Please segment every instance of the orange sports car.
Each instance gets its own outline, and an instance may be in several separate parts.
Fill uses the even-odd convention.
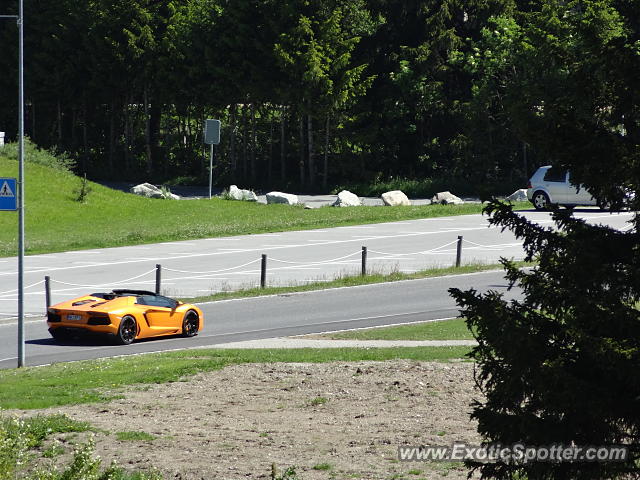
[[[47,323],[50,333],[55,340],[65,340],[80,332],[89,332],[112,335],[119,344],[128,345],[137,339],[168,335],[180,334],[185,337],[195,336],[203,327],[203,313],[198,307],[147,291],[124,289],[115,289],[110,293],[94,293],[51,306],[47,313]]]

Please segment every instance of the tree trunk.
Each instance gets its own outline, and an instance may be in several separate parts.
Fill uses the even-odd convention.
[[[161,125],[162,109],[160,103],[156,101],[152,101],[150,104],[150,130],[151,152],[153,160],[157,171],[161,166],[165,175],[167,172],[167,163],[164,158],[159,153],[160,127]]]
[[[330,118],[330,114],[327,114],[326,118],[325,133],[324,157],[323,166],[323,173],[322,187],[325,193],[327,189],[328,177],[328,166],[329,144]]]
[[[286,148],[285,142],[286,118],[286,106],[283,105],[281,109],[280,135],[280,177],[283,185],[286,179],[286,160],[285,156]]]
[[[112,101],[111,106],[110,113],[109,136],[108,168],[111,175],[114,171],[114,163],[116,143],[116,134],[115,130],[116,126],[116,121],[115,119],[116,115],[115,111],[116,107],[115,101]]]
[[[270,122],[269,145],[269,152],[267,168],[267,182],[269,186],[271,184],[272,174],[273,161],[274,151],[274,122],[273,115],[271,115]]]
[[[147,173],[150,173],[153,169],[153,163],[151,143],[151,125],[149,111],[149,105],[148,90],[146,86],[145,86],[143,95],[145,127],[145,143],[147,166]]]
[[[299,169],[300,177],[300,188],[303,188],[305,181],[305,153],[304,130],[304,114],[300,113],[299,125],[300,147]]]
[[[57,129],[58,145],[61,146],[62,144],[63,133],[62,120],[62,111],[60,98],[58,98],[57,103]]]
[[[315,185],[315,160],[314,155],[313,132],[313,123],[312,116],[308,114],[307,118],[308,140],[308,165],[309,181],[309,185],[312,189]]]
[[[35,102],[31,102],[31,137],[33,141],[37,143],[36,128],[36,109]]]
[[[255,104],[251,102],[250,109],[250,113],[251,117],[250,122],[251,131],[250,132],[250,166],[251,172],[250,174],[252,182],[257,178],[256,169],[256,125]]]
[[[125,172],[129,172],[130,168],[130,158],[131,136],[130,110],[131,98],[127,98],[124,113],[125,118],[124,119],[124,168]]]
[[[78,110],[75,104],[72,108],[71,131],[71,147],[74,152],[77,152],[78,148],[77,132]]]
[[[86,97],[84,97],[83,100],[82,113],[83,111],[83,130],[82,128],[83,136],[83,145],[82,168],[83,172],[86,172],[87,168],[88,158],[88,130],[87,125],[88,121],[87,106]]]
[[[243,130],[242,135],[243,148],[242,155],[242,178],[244,179],[247,174],[247,151],[248,145],[247,132],[248,128],[247,121],[247,105],[243,103],[242,110],[242,126]]]
[[[230,107],[230,164],[230,168],[233,176],[235,176],[236,170],[236,108],[236,104],[232,104]]]

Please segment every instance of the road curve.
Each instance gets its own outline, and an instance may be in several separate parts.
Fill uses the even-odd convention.
[[[26,323],[26,365],[33,365],[190,348],[209,347],[223,343],[383,325],[390,325],[458,316],[458,309],[446,290],[454,286],[463,289],[473,288],[479,291],[491,289],[503,292],[511,299],[518,294],[513,291],[508,292],[502,271],[486,272],[309,292],[212,302],[199,305],[205,313],[205,328],[194,338],[166,338],[142,341],[128,346],[116,346],[100,339],[90,339],[59,346],[49,337],[44,320],[33,321]],[[0,325],[0,368],[12,368],[16,366],[16,323]]]

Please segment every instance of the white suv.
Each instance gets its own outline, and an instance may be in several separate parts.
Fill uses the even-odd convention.
[[[593,206],[598,205],[596,201],[586,189],[581,185],[576,186],[571,183],[570,176],[570,172],[550,166],[543,166],[536,171],[529,181],[527,192],[528,199],[537,210],[545,210],[549,204],[555,204],[567,206]]]

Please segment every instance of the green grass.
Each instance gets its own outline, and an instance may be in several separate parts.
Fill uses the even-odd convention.
[[[104,401],[118,397],[120,388],[127,385],[173,382],[200,372],[216,370],[232,364],[286,362],[309,363],[340,361],[382,361],[394,359],[408,359],[422,361],[446,361],[463,358],[470,350],[466,347],[420,347],[416,348],[336,349],[270,349],[240,350],[200,349],[59,364],[0,371],[0,408],[37,409],[70,404],[78,404]]]
[[[324,335],[322,337],[333,339],[376,340],[472,340],[474,337],[467,327],[464,319],[457,318],[454,319],[398,326],[394,327],[376,328],[332,333]]]
[[[329,400],[325,397],[316,397],[310,401],[310,405],[313,406],[320,406],[325,404]]]
[[[51,435],[57,433],[80,432],[91,429],[87,423],[74,421],[62,415],[51,415],[26,418],[0,417],[0,480],[66,480],[80,479],[85,480],[162,480],[161,475],[157,473],[129,472],[113,464],[105,469],[102,468],[100,457],[95,455],[93,440],[85,444],[75,445],[71,460],[67,462],[55,461],[55,469],[50,462],[43,466],[40,458],[55,458],[63,454],[65,450],[61,443],[55,443],[40,451],[44,441]]]
[[[121,431],[116,433],[116,438],[120,441],[128,441],[149,442],[153,441],[156,437],[152,435],[145,432],[137,431]]]
[[[230,299],[301,292],[344,287],[348,287],[381,283],[453,275],[473,273],[491,270],[498,270],[504,268],[499,264],[472,264],[459,267],[448,267],[427,269],[411,273],[396,272],[386,273],[375,273],[366,275],[342,276],[333,280],[322,282],[321,281],[308,283],[301,285],[267,287],[263,289],[258,287],[229,291],[219,292],[211,295],[188,298],[181,298],[181,300],[190,303],[198,303]],[[523,262],[514,262],[520,266],[528,266],[534,264]]]
[[[317,464],[312,467],[313,470],[322,471],[327,471],[332,469],[332,465],[328,463],[319,463],[321,464]]]
[[[324,208],[306,210],[302,208],[283,205],[267,205],[221,199],[176,201],[146,198],[114,190],[89,182],[91,190],[83,203],[76,201],[82,180],[65,170],[44,165],[44,159],[38,163],[27,162],[25,166],[25,247],[28,254],[162,242],[214,237],[373,223],[422,218],[479,213],[483,207],[477,203],[457,206],[444,206],[440,205],[384,208],[380,207]],[[11,256],[17,253],[17,213],[5,212],[0,217],[0,256]],[[17,176],[17,162],[9,158],[6,151],[0,150],[0,173],[5,177]],[[529,208],[525,203],[517,208]]]
[[[5,431],[18,428],[25,437],[27,446],[32,448],[41,446],[46,437],[52,434],[57,433],[83,432],[92,430],[90,424],[73,420],[66,416],[61,414],[47,416],[39,415],[22,419],[19,424],[15,423],[12,419],[0,418],[0,431]]]

